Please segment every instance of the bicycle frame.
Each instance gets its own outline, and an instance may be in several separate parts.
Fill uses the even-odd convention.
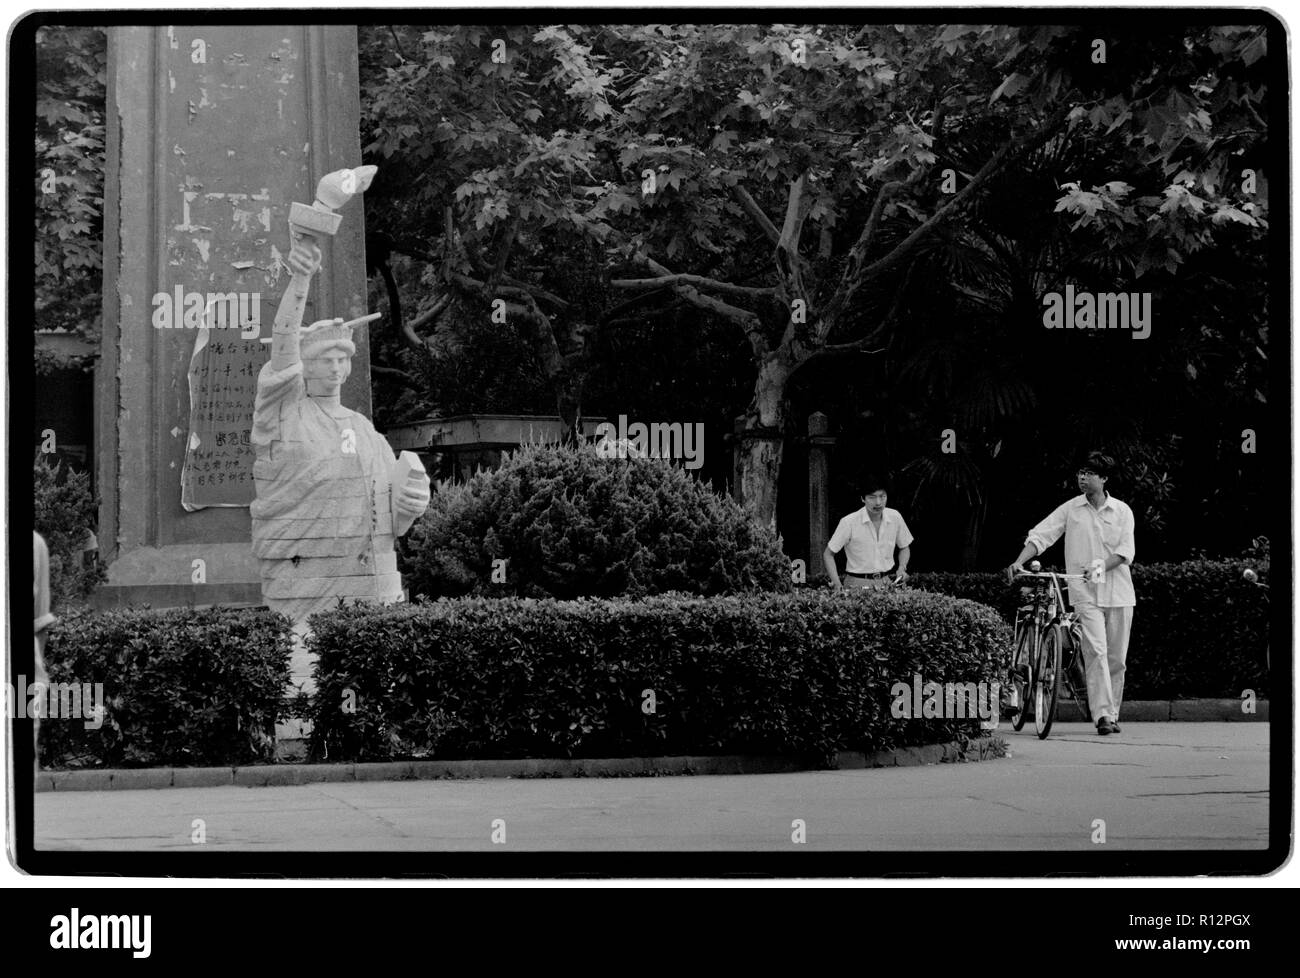
[[[1082,649],[1082,639],[1078,617],[1067,605],[1061,582],[1065,580],[1086,580],[1086,575],[1031,571],[1021,571],[1016,577],[1027,577],[1047,581],[1046,587],[1035,587],[1028,606],[1023,606],[1018,610],[1014,630],[1014,642],[1017,649],[1026,628],[1032,628],[1038,633],[1030,643],[1035,650],[1041,646],[1049,629],[1060,628],[1066,636],[1066,644],[1062,649],[1061,672],[1073,698],[1086,719],[1090,719],[1086,704],[1086,684],[1077,684],[1072,673]],[[1054,702],[1047,728],[1056,714]],[[1042,730],[1039,737],[1046,736],[1047,730]]]
[[[1040,619],[1042,625],[1072,623],[1076,620],[1075,613],[1067,607],[1060,581],[1065,580],[1084,580],[1087,576],[1080,574],[1064,574],[1052,572],[1040,572],[1022,571],[1016,578],[1025,577],[1051,580],[1046,592],[1050,594],[1051,614],[1047,614],[1047,609],[1036,607],[1034,616]],[[1035,594],[1036,605],[1042,604]]]

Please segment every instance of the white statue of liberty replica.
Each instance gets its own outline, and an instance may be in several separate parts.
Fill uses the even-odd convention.
[[[292,246],[288,261],[292,276],[273,323],[270,359],[259,373],[251,439],[255,452],[254,475],[256,498],[251,505],[253,554],[259,559],[262,596],[267,606],[290,617],[295,623],[295,651],[291,661],[292,683],[304,692],[313,693],[312,664],[302,643],[309,615],[345,602],[393,603],[403,599],[393,542],[426,510],[430,500],[429,479],[415,456],[404,452],[401,462],[366,417],[340,404],[340,389],[351,371],[353,326],[377,316],[346,323],[341,319],[320,320],[303,329],[301,323],[312,277],[320,267],[321,254],[314,235],[336,233],[341,216],[334,211],[368,187],[376,169],[372,166],[334,172],[320,181],[314,205],[292,204],[290,219]]]

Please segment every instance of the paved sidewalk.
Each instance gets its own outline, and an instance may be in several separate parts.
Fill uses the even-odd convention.
[[[36,795],[36,848],[69,850],[421,851],[584,850],[588,851],[789,850],[794,819],[805,820],[808,849],[906,851],[1093,849],[1094,819],[1105,819],[1107,849],[1249,849],[1267,846],[1268,725],[1259,723],[1168,723],[1125,724],[1123,734],[1102,738],[1083,723],[1059,723],[1048,741],[999,727],[1011,747],[1011,757],[973,764],[756,775],[637,778],[504,779],[331,783],[265,788],[238,787],[49,792]],[[206,842],[192,843],[195,819],[201,819]]]
[[[112,769],[46,770],[36,774],[36,791],[119,790],[179,788],[292,786],[320,782],[389,781],[453,778],[642,776],[675,774],[718,775],[789,773],[806,769],[793,757],[757,755],[488,760],[425,760],[354,763],[297,763],[307,752],[302,740],[281,741],[282,763],[234,767],[163,767]],[[1239,699],[1196,699],[1177,701],[1141,701],[1124,703],[1124,722],[1197,721],[1268,722],[1269,701],[1260,699],[1248,713]],[[974,753],[986,750],[978,742],[964,750],[955,743],[898,748],[865,755],[860,752],[841,751],[834,766],[841,769],[901,766],[979,759]],[[1064,700],[1058,712],[1062,719],[1084,720],[1075,704]]]

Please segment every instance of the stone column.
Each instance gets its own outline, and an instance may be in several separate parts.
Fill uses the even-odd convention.
[[[310,200],[321,175],[360,164],[358,61],[354,26],[203,26],[108,28],[103,353],[96,378],[101,552],[108,562],[109,581],[97,599],[101,606],[147,602],[154,606],[261,602],[258,569],[250,548],[252,483],[244,500],[234,493],[221,504],[186,510],[181,503],[181,477],[191,436],[190,368],[198,330],[184,323],[182,309],[172,309],[176,326],[158,328],[158,297],[221,294],[260,295],[261,335],[266,337],[287,276],[287,214],[294,200]],[[362,215],[350,214],[337,236],[323,245],[324,258],[304,319],[364,315],[366,294]],[[343,404],[369,417],[370,396],[367,335],[359,328],[351,377],[342,392]],[[270,348],[252,338],[224,357],[237,367],[261,368]],[[212,341],[236,340],[239,329],[211,329]]]
[[[829,427],[828,417],[823,412],[815,412],[809,416],[807,429],[809,438],[808,471],[809,552],[808,567],[809,579],[824,576],[825,572],[822,563],[822,554],[829,540],[829,492],[828,457],[836,439],[828,435]]]

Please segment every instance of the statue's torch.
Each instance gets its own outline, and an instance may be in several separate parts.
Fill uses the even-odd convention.
[[[334,171],[319,181],[314,202],[310,205],[296,202],[291,205],[289,218],[291,239],[313,239],[318,235],[335,236],[343,216],[336,211],[368,188],[377,170],[374,165]],[[294,272],[274,318],[273,332],[295,331],[301,323],[312,277]]]

